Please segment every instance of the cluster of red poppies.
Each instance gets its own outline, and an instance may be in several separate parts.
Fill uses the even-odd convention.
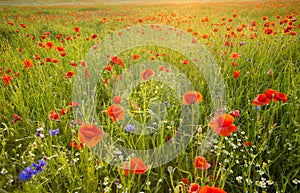
[[[253,100],[252,104],[256,105],[254,106],[258,106],[269,105],[271,100],[273,102],[279,101],[288,102],[287,95],[285,94],[272,89],[267,89],[264,94],[258,94],[258,96]]]

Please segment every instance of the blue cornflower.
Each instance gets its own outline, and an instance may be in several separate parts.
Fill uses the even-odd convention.
[[[125,128],[126,131],[128,132],[132,132],[134,130],[135,126],[131,124],[128,124]]]
[[[24,169],[23,170],[20,174],[19,176],[19,180],[24,181],[29,179],[32,178],[33,175],[37,174],[37,171],[35,170],[34,169],[32,166],[28,166],[30,167],[27,167]]]
[[[42,160],[39,160],[38,164],[34,163],[32,163],[32,165],[28,167],[27,167],[21,172],[19,176],[19,180],[23,181],[27,180],[31,178],[35,175],[41,172],[46,165],[47,167],[47,164],[45,160],[44,159],[40,159]]]
[[[50,129],[49,131],[49,135],[54,136],[58,134],[59,132],[59,128],[58,128],[54,130]]]
[[[259,106],[255,106],[254,110],[255,108],[255,110],[259,110]]]
[[[166,106],[169,106],[169,103],[166,101],[162,103]]]
[[[34,166],[38,174],[39,173],[42,171],[43,171],[43,167],[47,166],[47,164],[45,160],[43,159],[39,160],[39,163],[38,164],[34,163],[32,164],[33,168]]]

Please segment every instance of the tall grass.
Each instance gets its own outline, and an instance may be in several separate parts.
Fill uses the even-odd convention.
[[[141,5],[90,6],[80,7],[75,6],[11,7],[1,7],[0,45],[1,77],[5,74],[13,77],[9,85],[0,81],[0,123],[0,192],[175,192],[187,192],[189,186],[180,181],[183,177],[202,185],[219,186],[228,192],[298,192],[300,180],[299,135],[300,56],[299,19],[299,1],[280,1],[282,2],[204,3],[200,4],[164,5],[145,6]],[[173,26],[185,30],[192,28],[190,34],[196,36],[216,60],[226,84],[227,112],[239,109],[242,115],[234,120],[239,129],[228,137],[218,137],[208,152],[203,152],[206,159],[212,167],[206,170],[199,170],[192,165],[195,157],[202,154],[201,143],[209,130],[208,123],[211,117],[211,101],[208,87],[201,73],[196,70],[192,60],[188,65],[181,64],[185,57],[171,50],[153,46],[135,48],[120,54],[125,66],[114,66],[111,72],[103,69],[97,88],[97,111],[101,127],[116,143],[132,149],[148,149],[164,144],[167,138],[176,135],[176,129],[179,123],[180,103],[171,89],[154,81],[150,81],[135,88],[130,95],[130,100],[141,108],[131,107],[133,118],[141,122],[147,122],[149,114],[150,102],[156,100],[168,103],[167,109],[168,115],[163,122],[162,128],[154,135],[135,135],[125,131],[123,126],[111,120],[104,111],[111,105],[113,83],[117,76],[134,64],[154,57],[155,61],[168,62],[185,74],[197,90],[202,93],[204,101],[198,105],[200,110],[198,130],[193,137],[187,148],[173,160],[157,168],[150,168],[145,174],[125,176],[121,168],[107,163],[96,155],[86,146],[80,150],[70,147],[70,141],[75,140],[79,143],[77,135],[79,126],[67,104],[72,101],[73,83],[74,78],[65,78],[67,71],[79,71],[80,63],[90,48],[112,33],[131,25],[153,23]],[[252,100],[269,88],[285,93],[288,97],[288,102],[277,101],[255,110]],[[23,169],[45,157],[48,164],[41,173],[26,181],[20,181],[18,177]],[[52,110],[58,113],[61,108],[68,108],[69,112],[55,121],[50,120],[48,116]],[[290,22],[294,18],[298,18],[291,25],[296,35],[283,32],[289,23],[279,24],[284,18]],[[119,155],[117,150],[112,147],[104,150],[111,152],[111,157],[124,161],[128,155]],[[270,26],[276,34],[264,34],[264,25],[268,21],[275,23]],[[24,68],[22,62],[25,58],[34,61],[34,67]],[[239,53],[238,66],[232,66],[233,61],[230,57],[232,53]],[[51,42],[55,45],[53,49],[40,47],[39,43]],[[64,57],[56,50],[56,46],[63,46],[66,52]],[[48,130],[59,128],[59,133],[55,136],[49,135]],[[241,74],[238,78],[233,78],[233,70],[240,70]],[[12,123],[14,113],[21,117],[20,121]],[[43,138],[37,136],[37,129],[43,127]],[[235,29],[243,24],[247,25],[240,33]],[[140,58],[132,61],[132,54],[138,54]],[[44,62],[48,57],[59,62]],[[35,60],[34,54],[40,55],[40,60]],[[80,27],[80,32],[73,31],[76,26]],[[72,60],[77,63],[77,68],[71,65]],[[110,80],[106,84],[102,84],[106,77]],[[256,21],[256,26],[250,26],[251,21]],[[202,38],[202,34],[207,34],[209,39]],[[226,41],[230,42],[230,46],[224,46]],[[41,37],[48,31],[45,40]],[[95,39],[91,38],[94,33],[98,35]],[[25,24],[27,28],[22,28],[19,24]],[[253,39],[249,38],[254,34],[258,34]],[[19,73],[19,77],[14,77],[15,72]],[[225,37],[232,32],[231,38]],[[264,22],[263,15],[268,18]],[[232,14],[238,14],[235,19]],[[61,39],[56,38],[61,33]],[[14,22],[13,26],[7,22]],[[232,22],[227,21],[232,18]]]

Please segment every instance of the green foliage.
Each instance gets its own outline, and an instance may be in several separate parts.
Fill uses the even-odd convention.
[[[275,3],[271,1],[262,4],[257,2],[231,3],[209,3],[153,6],[133,5],[54,6],[44,7],[2,7],[0,14],[0,60],[1,76],[11,75],[13,79],[7,84],[0,80],[0,164],[0,192],[104,192],[175,192],[179,192],[180,187],[187,193],[188,186],[179,180],[186,178],[203,186],[207,184],[220,187],[229,192],[283,192],[296,193],[299,189],[300,177],[299,136],[300,56],[299,21],[293,23],[294,36],[283,31],[287,24],[280,25],[280,20],[299,17],[299,1]],[[113,122],[105,111],[111,105],[113,95],[111,91],[118,76],[135,64],[153,57],[157,61],[169,63],[187,76],[195,89],[203,94],[203,100],[199,105],[199,122],[198,129],[187,148],[173,160],[166,164],[156,168],[150,168],[145,174],[125,176],[121,168],[105,163],[86,146],[80,150],[70,147],[70,141],[78,141],[78,125],[68,105],[72,98],[73,78],[65,78],[67,71],[77,71],[82,67],[80,63],[89,49],[108,35],[127,26],[141,24],[149,24],[153,23],[174,26],[185,30],[192,28],[191,35],[195,35],[216,60],[226,84],[227,112],[239,109],[242,115],[234,120],[239,129],[228,137],[219,137],[204,156],[212,166],[206,170],[199,170],[193,166],[194,158],[202,153],[201,143],[204,139],[206,131],[210,130],[208,123],[212,117],[212,101],[207,83],[192,61],[187,65],[181,64],[186,57],[175,51],[160,47],[148,46],[133,48],[118,55],[124,63],[124,67],[113,65],[111,72],[101,68],[101,76],[97,85],[97,103],[96,108],[101,127],[116,143],[128,148],[138,150],[153,148],[166,143],[168,137],[176,136],[176,129],[180,124],[181,100],[175,97],[177,93],[166,85],[154,81],[148,81],[134,88],[128,96],[133,105],[129,109],[133,119],[143,123],[149,121],[151,102],[167,102],[166,110],[167,114],[161,128],[152,135],[137,135],[127,132],[118,122]],[[259,93],[263,93],[269,88],[285,93],[288,97],[288,102],[277,101],[255,110],[252,101]],[[44,157],[48,164],[44,171],[27,181],[21,181],[17,178],[23,169]],[[50,120],[49,115],[51,111],[59,112],[62,108],[67,108],[69,112],[57,121]],[[276,34],[264,35],[264,26],[267,21],[273,22]],[[30,68],[23,68],[24,59],[31,59],[35,65]],[[238,66],[232,66],[233,61],[230,57],[232,53],[239,53],[241,58],[234,60]],[[48,135],[48,130],[59,128],[59,134],[55,136]],[[65,48],[66,56],[61,56],[61,52],[56,50],[57,45]],[[51,41],[55,48],[40,47],[40,41],[43,45]],[[37,128],[42,128],[43,139],[36,136]],[[233,78],[233,70],[240,70],[241,74],[238,78]],[[13,124],[14,114],[19,115],[21,119]],[[111,151],[113,159],[118,156],[112,148],[105,151]],[[246,25],[242,32],[237,32],[236,27]],[[133,54],[137,54],[141,57],[136,60],[131,59]],[[251,21],[257,21],[256,26],[250,26]],[[223,44],[227,41],[231,42],[229,48]],[[76,67],[71,65],[72,60],[79,65]],[[201,38],[203,34],[209,35],[208,39]],[[233,13],[238,13],[237,19],[232,17]],[[268,20],[263,22],[262,16],[267,16]],[[209,18],[209,22],[202,22],[205,17]],[[79,27],[81,31],[75,32],[74,27]],[[35,59],[35,54],[39,54],[40,60]],[[46,58],[51,58],[53,62],[46,62]],[[122,162],[123,163],[127,155],[122,155]],[[93,39],[92,34],[98,34],[97,38]],[[254,34],[258,34],[254,39],[249,37]],[[26,24],[26,28],[22,28],[19,24]],[[231,38],[224,37],[232,32]],[[108,83],[104,84],[105,78],[109,79]],[[48,32],[46,39],[41,37]],[[228,22],[228,18],[233,18],[232,22]],[[57,64],[52,59],[58,59]],[[13,76],[17,72],[20,76]],[[275,19],[278,14],[280,19]],[[14,26],[7,23],[13,22]],[[218,28],[218,32],[212,30]]]

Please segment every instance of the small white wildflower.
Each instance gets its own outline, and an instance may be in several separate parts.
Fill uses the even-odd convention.
[[[298,184],[300,184],[300,180],[296,179],[292,180],[293,183],[297,185]]]
[[[251,185],[252,184],[252,180],[251,179],[249,180],[250,179],[245,179],[245,180],[247,184],[247,185]]]
[[[242,176],[238,176],[237,178],[236,176],[236,181],[237,179],[238,183],[242,183],[242,178],[243,180]]]
[[[104,190],[104,192],[108,192],[112,189],[109,187],[105,187]]]
[[[95,169],[98,170],[102,168],[102,166],[95,166]]]
[[[224,163],[229,163],[230,162],[227,158],[226,160],[225,158]]]
[[[273,185],[274,182],[272,180],[268,180],[266,181],[268,185]]]
[[[265,174],[264,173],[264,172],[260,170],[256,171],[261,175]]]
[[[263,181],[255,181],[255,185],[262,188],[266,188],[266,183]]]
[[[75,156],[80,156],[80,154],[81,153],[77,152],[76,151]]]
[[[1,171],[2,176],[3,175],[8,173],[8,172],[4,167]]]

